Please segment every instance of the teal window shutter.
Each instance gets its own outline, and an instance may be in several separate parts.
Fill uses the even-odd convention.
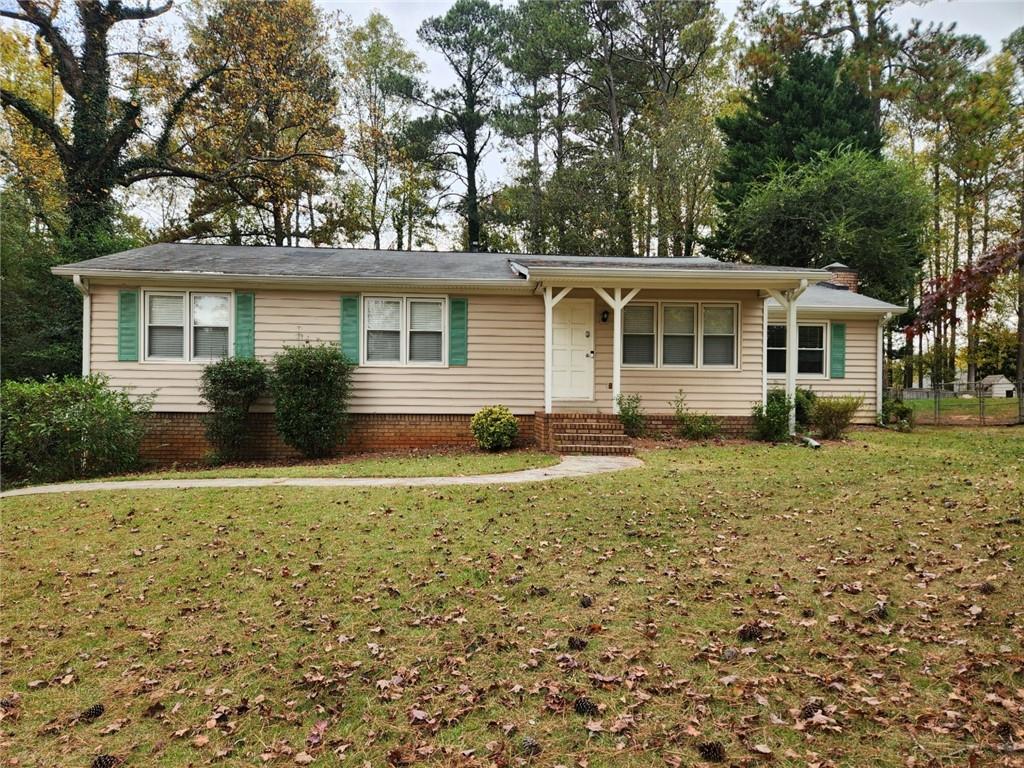
[[[346,295],[341,297],[340,328],[341,349],[344,356],[354,365],[358,365],[360,360],[360,320],[359,297],[355,295]]]
[[[468,298],[451,298],[449,304],[449,351],[448,362],[450,366],[466,366],[468,362]]]
[[[117,346],[118,362],[137,362],[139,358],[139,290],[120,290],[118,296],[118,329]]]
[[[235,357],[251,359],[255,357],[255,300],[253,292],[235,292],[235,314],[234,353]]]
[[[830,362],[830,376],[833,378],[845,378],[846,340],[846,324],[832,322],[831,327]]]

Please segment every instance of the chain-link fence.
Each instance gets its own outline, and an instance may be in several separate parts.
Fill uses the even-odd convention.
[[[1020,416],[1020,388],[1015,381],[999,376],[972,382],[961,381],[943,382],[925,388],[892,388],[886,390],[886,397],[902,401],[912,407],[917,424],[946,425],[1002,425],[1018,423]]]

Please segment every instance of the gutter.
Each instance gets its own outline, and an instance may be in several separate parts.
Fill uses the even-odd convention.
[[[697,268],[657,268],[647,267],[639,268],[571,267],[529,267],[510,261],[516,271],[537,280],[568,279],[576,280],[585,279],[617,279],[640,280],[647,278],[663,278],[667,276],[682,279],[692,278],[733,279],[737,276],[756,278],[774,278],[786,283],[796,280],[820,281],[832,274],[825,270],[796,270],[783,272],[778,270],[740,270]]]
[[[83,296],[82,335],[82,377],[90,376],[91,368],[91,296],[88,281],[83,279],[79,274],[73,274],[73,282],[76,288]]]

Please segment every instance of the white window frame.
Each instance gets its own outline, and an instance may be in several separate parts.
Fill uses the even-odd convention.
[[[822,350],[823,354],[822,373],[801,373],[797,370],[797,379],[809,379],[826,380],[830,378],[829,362],[830,358],[830,321],[810,321],[808,322],[798,322],[798,359],[800,350],[799,343],[799,328],[806,327],[821,327],[823,334],[823,345]],[[785,378],[786,372],[768,371],[768,339],[766,331],[765,342],[765,368],[768,378]],[[775,326],[785,328],[785,323],[769,320],[767,324],[769,328]],[[777,350],[786,348],[771,347],[770,349]]]
[[[361,296],[360,341],[360,365],[370,367],[413,367],[448,368],[449,303],[447,295],[419,295],[365,294]],[[387,299],[401,302],[399,330],[400,355],[398,361],[373,361],[367,359],[368,347],[367,341],[369,329],[367,320],[368,304],[371,299]],[[408,349],[410,334],[411,313],[409,309],[409,303],[417,301],[427,301],[440,302],[442,310],[441,315],[441,347],[442,357],[441,361],[409,361]]]
[[[228,357],[234,357],[235,315],[235,289],[204,289],[188,290],[157,288],[143,289],[139,321],[142,338],[143,352],[142,362],[149,364],[185,364],[206,365],[224,358],[198,357],[193,354],[192,295],[219,295],[228,297]],[[149,315],[148,311],[149,296],[182,296],[184,307],[184,349],[182,358],[152,358],[149,353]]]
[[[653,355],[651,363],[627,363],[620,361],[622,368],[637,369],[650,369],[659,367],[661,346],[659,332],[661,325],[660,319],[661,307],[660,301],[632,301],[622,309],[622,322],[620,331],[623,343],[621,349],[621,354],[625,355],[625,314],[630,308],[653,307],[653,326],[652,330],[653,340]]]
[[[665,301],[660,303],[658,310],[658,318],[662,324],[657,328],[658,362],[660,367],[675,369],[692,369],[697,368],[700,361],[699,354],[700,307],[698,302]],[[665,308],[675,308],[684,307],[691,308],[693,312],[693,339],[694,359],[692,363],[665,363],[664,358],[664,339],[665,335],[664,322]]]
[[[696,370],[729,371],[742,371],[741,353],[742,349],[742,301],[709,301],[665,299],[667,300],[645,300],[630,302],[628,307],[636,305],[652,305],[656,306],[655,319],[655,364],[629,364],[619,361],[622,370],[642,370],[661,369],[681,371]],[[666,365],[662,362],[663,330],[663,306],[692,306],[695,310],[695,359],[693,365],[673,364]],[[734,365],[703,365],[703,310],[705,306],[710,307],[732,307],[734,311]]]

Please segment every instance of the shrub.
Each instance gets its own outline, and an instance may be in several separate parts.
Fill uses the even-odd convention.
[[[887,397],[883,399],[881,412],[879,419],[879,425],[885,427],[893,426],[897,431],[906,432],[913,431],[915,424],[915,412],[909,404],[894,398]]]
[[[47,379],[41,382],[4,382],[0,390],[0,401],[2,405],[0,454],[5,480],[41,482],[52,482],[122,472],[132,469],[138,464],[140,444],[146,430],[146,419],[151,403],[151,397],[131,398],[123,392],[108,388],[106,377],[91,376],[86,378]]]
[[[795,395],[794,400],[796,412],[796,425],[803,431],[807,431],[811,425],[811,415],[814,403],[818,397],[812,390],[797,387],[795,391]]]
[[[841,438],[850,425],[855,414],[863,402],[863,397],[851,397],[821,397],[816,400],[812,413],[812,420],[821,437],[825,439],[836,439]]]
[[[205,367],[201,380],[201,396],[211,409],[205,418],[206,436],[214,447],[219,460],[239,459],[242,455],[245,441],[247,415],[254,402],[266,392],[268,385],[267,367],[256,359],[226,358]]]
[[[637,394],[620,394],[615,398],[618,406],[618,416],[626,434],[631,437],[640,437],[646,432],[646,417],[641,406],[641,396]]]
[[[504,450],[511,447],[518,433],[518,421],[508,408],[502,405],[495,405],[482,408],[474,414],[471,420],[471,430],[478,444],[483,450],[492,451]]]
[[[691,440],[704,440],[714,438],[721,434],[721,420],[709,414],[690,411],[686,407],[684,394],[681,389],[672,403],[674,410],[675,432],[678,437]]]
[[[331,455],[343,440],[348,428],[348,402],[351,386],[351,366],[337,346],[332,344],[308,345],[287,347],[275,357],[271,381],[271,390],[274,402],[277,431],[285,442],[310,459]]]
[[[752,414],[754,425],[754,437],[759,440],[773,442],[780,442],[789,440],[789,415],[794,402],[786,395],[785,390],[777,389],[772,389],[768,393],[765,403],[756,403],[752,410]]]

